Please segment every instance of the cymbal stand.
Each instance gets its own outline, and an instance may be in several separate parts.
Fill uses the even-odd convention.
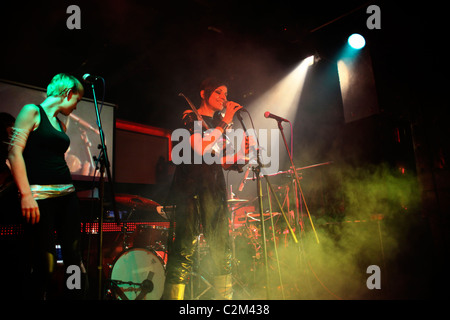
[[[269,278],[268,261],[267,248],[266,239],[265,226],[263,212],[262,191],[260,173],[261,167],[259,159],[259,151],[257,151],[258,155],[258,166],[252,167],[257,177],[257,194],[260,214],[261,228],[263,248],[264,262],[265,269],[266,287],[266,297],[268,300],[270,296],[269,283]]]
[[[273,220],[272,208],[271,197],[270,199],[270,194],[268,191],[269,210],[270,214],[270,218],[272,231],[272,235],[276,260],[280,285],[282,296],[284,300],[285,298],[284,287],[281,274],[281,270],[279,260],[277,245],[276,241],[275,228]]]
[[[214,287],[200,272],[196,273],[195,269],[200,269],[201,255],[200,249],[201,247],[201,238],[202,234],[198,234],[196,241],[197,243],[196,256],[197,254],[196,260],[196,264],[192,266],[192,270],[190,274],[191,279],[189,285],[190,283],[190,300],[198,300],[204,295],[212,288]],[[201,282],[207,287],[203,291],[197,294],[195,288],[200,288]],[[195,286],[194,282],[194,278],[198,279]],[[194,297],[194,291],[196,295]]]
[[[231,235],[232,257],[232,266],[233,270],[238,270],[238,267],[240,263],[236,256],[236,238],[235,219],[236,215],[235,214],[236,210],[239,209],[239,206],[235,207],[231,206]],[[243,282],[239,278],[235,276],[235,272],[232,272],[233,286],[236,283],[240,286],[245,294],[249,297],[251,297],[251,294],[247,291],[246,287]]]

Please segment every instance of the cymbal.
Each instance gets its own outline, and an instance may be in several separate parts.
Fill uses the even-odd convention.
[[[249,212],[248,214],[247,212],[247,217],[248,217],[254,220],[260,221],[260,213],[254,212]],[[271,213],[269,212],[267,213],[263,213],[264,220],[266,220],[266,218],[270,217]],[[278,212],[274,212],[273,211],[272,216],[276,216],[282,214]]]
[[[121,194],[116,194],[115,198],[115,202],[128,207],[149,210],[156,210],[156,207],[160,206],[158,203],[150,199],[145,198],[137,195]]]
[[[233,210],[236,210],[237,208],[245,206],[248,201],[249,200],[243,199],[229,199],[227,200],[228,204],[228,207]]]
[[[228,199],[227,202],[230,203],[237,203],[248,202],[248,200],[246,199]]]

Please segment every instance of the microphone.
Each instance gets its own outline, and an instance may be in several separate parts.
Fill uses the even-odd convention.
[[[276,120],[280,122],[289,122],[288,120],[273,114],[267,111],[267,112],[264,113],[265,118],[271,118]]]
[[[248,112],[243,108],[241,109],[235,112],[237,113],[234,114],[239,115],[241,112],[245,111],[243,112]],[[226,108],[227,108],[227,104],[229,101],[228,102],[227,100],[223,102],[223,107]]]
[[[93,76],[93,75],[86,73],[88,74],[83,75],[83,80],[87,83],[92,83],[98,80],[99,79],[101,79],[101,77],[97,76]]]

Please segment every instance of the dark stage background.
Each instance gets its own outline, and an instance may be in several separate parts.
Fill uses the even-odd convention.
[[[309,67],[302,93],[292,118],[293,136],[287,126],[285,131],[294,148],[294,162],[297,168],[324,163],[328,164],[301,170],[301,187],[321,244],[316,242],[305,204],[300,209],[305,235],[301,267],[293,268],[291,244],[280,251],[289,299],[444,299],[448,281],[444,260],[449,253],[449,130],[445,99],[448,62],[441,43],[446,26],[443,7],[394,1],[337,1],[330,2],[278,1],[115,1],[56,1],[13,3],[0,13],[1,28],[0,79],[44,88],[56,73],[69,72],[81,79],[86,72],[105,78],[106,90],[99,86],[97,96],[105,95],[105,102],[115,105],[114,160],[115,191],[119,194],[135,195],[164,205],[174,168],[169,157],[169,132],[179,127],[180,114],[189,107],[177,94],[182,92],[199,104],[198,87],[202,79],[211,75],[221,76],[229,82],[229,99],[249,107],[308,56],[315,55],[315,63]],[[359,52],[366,59],[354,73],[356,78],[351,87],[358,93],[344,101],[337,65],[348,35],[360,32],[366,38],[366,46]],[[96,218],[98,205],[96,198],[92,199],[90,182],[76,181],[84,204],[84,219],[89,222]],[[252,200],[256,195],[254,182],[247,182],[242,192],[237,191],[243,175],[232,173],[226,176],[237,197]],[[291,185],[292,177],[280,175],[272,179],[281,197],[290,200],[290,209],[295,208]],[[382,290],[368,290],[366,267],[374,264],[382,267]],[[21,252],[16,232],[9,234],[5,226],[1,236],[8,258]],[[366,9],[371,3],[381,8],[381,29],[368,30]],[[74,3],[81,9],[81,29],[68,30],[66,8]],[[154,211],[136,210],[132,219],[154,223],[168,222]],[[277,105],[268,105],[263,102],[249,110],[254,118],[268,111],[278,115],[281,110]],[[2,206],[2,224],[21,223],[13,209]],[[106,247],[116,245],[118,230],[108,234]],[[282,144],[280,171],[290,169]],[[274,120],[265,119],[255,123],[258,128],[267,128]],[[92,98],[90,87],[86,85],[86,98]],[[89,254],[95,260],[95,245]],[[110,212],[110,199],[106,198],[106,205]],[[96,276],[94,264],[92,270],[94,284]],[[129,206],[120,208],[128,215]],[[263,294],[255,294],[254,298],[265,298]],[[86,247],[90,238],[85,233]],[[20,266],[20,258],[13,261]]]

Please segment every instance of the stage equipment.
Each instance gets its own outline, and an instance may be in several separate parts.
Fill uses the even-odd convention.
[[[150,199],[145,198],[137,195],[121,194],[116,194],[115,199],[116,203],[127,207],[133,210],[137,210],[137,209],[141,210],[150,211],[157,211],[157,207],[160,206],[158,203]]]
[[[164,290],[165,274],[165,270],[163,261],[159,255],[153,251],[143,248],[133,248],[123,252],[114,263],[111,274],[111,291],[118,300],[160,300]]]
[[[116,203],[129,209],[126,217],[122,217],[123,221],[121,229],[121,234],[117,235],[115,242],[117,241],[122,234],[123,243],[122,246],[123,250],[127,250],[131,243],[133,247],[142,247],[150,249],[155,249],[157,245],[155,240],[162,240],[160,237],[156,236],[156,229],[167,230],[167,228],[162,228],[145,225],[138,225],[130,241],[128,222],[134,213],[138,210],[153,212],[158,212],[157,208],[161,206],[155,201],[137,195],[121,194],[116,194],[115,199]],[[167,231],[166,233],[166,241],[167,239]],[[161,247],[161,244],[157,246]]]
[[[110,193],[115,219],[115,221],[119,226],[120,222],[120,218],[116,206],[114,187],[107,150],[104,133],[101,120],[95,89],[95,82],[90,82],[92,90],[98,129],[100,136],[100,145],[97,147],[100,149],[98,157],[93,156],[97,167],[100,162],[99,196],[100,204],[99,216],[98,263],[98,296],[99,300],[102,300],[103,296],[102,275],[103,276],[103,234],[104,208],[104,178],[105,170],[110,186]],[[102,78],[104,88],[103,92],[105,92],[105,80]],[[103,106],[103,99],[102,104]]]
[[[260,219],[261,227],[262,239],[262,243],[264,259],[265,270],[266,284],[266,298],[270,300],[269,275],[268,256],[266,239],[265,222],[264,216],[263,209],[261,179],[260,179],[263,166],[260,157],[260,146],[258,137],[256,136],[257,143],[256,150],[256,159],[257,165],[252,167],[257,179],[257,195],[259,206]],[[277,195],[274,190],[270,182],[267,174],[261,175],[265,178],[267,185],[275,199],[281,212],[283,216],[290,233],[295,243],[299,243],[298,242],[297,238],[289,222],[280,202]],[[247,132],[247,129],[241,115],[241,113],[237,113],[236,115],[242,126],[244,132]],[[245,112],[251,117],[247,110],[243,109],[241,110]],[[279,126],[281,126],[281,121],[278,121]],[[280,272],[280,269],[277,270]]]
[[[291,153],[288,146],[282,125],[282,121],[278,119],[277,120],[278,127],[282,135],[283,139],[289,159],[291,164],[291,168],[294,174],[296,182],[296,186],[298,189],[302,197],[311,225],[313,231],[315,235],[317,243],[319,243],[319,240],[308,208],[307,205],[302,189],[300,185],[300,179],[298,175],[297,169],[295,167]],[[295,235],[285,217],[288,227],[290,231],[293,235],[295,237]],[[276,199],[281,210],[282,210],[278,198],[276,198]],[[269,182],[268,181],[268,185],[272,191],[273,192],[272,188]],[[298,219],[295,220],[298,222]],[[296,244],[297,240],[295,239]],[[284,212],[282,211],[284,216]]]

